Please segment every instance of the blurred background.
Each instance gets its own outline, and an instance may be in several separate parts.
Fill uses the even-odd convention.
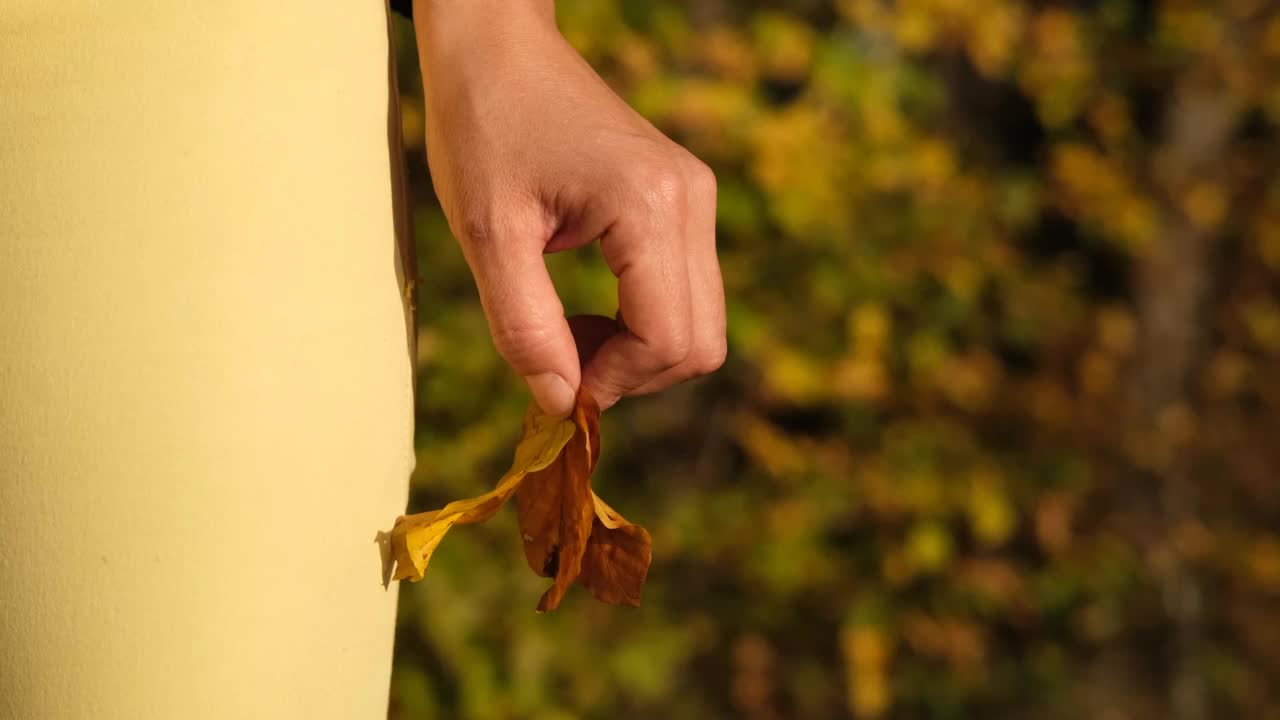
[[[533,613],[546,582],[525,567],[513,510],[450,534],[421,583],[401,583],[391,717],[479,720],[941,718],[1280,718],[1280,56],[1280,12],[1269,0],[1079,0],[857,0],[784,2],[559,0],[562,31],[627,101],[715,169],[720,184],[718,241],[729,301],[729,362],[717,375],[652,397],[625,401],[603,417],[604,454],[594,485],[615,508],[653,532],[655,554],[641,609],[606,607],[578,587],[552,615]],[[396,18],[407,155],[415,199],[420,283],[417,465],[410,508],[416,512],[488,490],[508,465],[527,395],[493,350],[470,275],[431,193],[423,153],[420,84],[410,23]],[[615,285],[594,247],[547,258],[569,313],[613,314]]]

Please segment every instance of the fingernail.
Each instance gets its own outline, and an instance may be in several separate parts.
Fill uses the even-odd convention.
[[[575,394],[565,379],[556,373],[549,372],[525,377],[526,382],[536,402],[545,413],[561,417],[567,416],[572,410],[575,400]]]

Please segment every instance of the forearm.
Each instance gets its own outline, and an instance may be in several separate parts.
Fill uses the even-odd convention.
[[[424,82],[430,82],[431,76],[439,72],[458,72],[466,69],[455,65],[462,53],[472,57],[484,57],[485,51],[524,45],[555,29],[554,0],[413,0],[414,23]]]

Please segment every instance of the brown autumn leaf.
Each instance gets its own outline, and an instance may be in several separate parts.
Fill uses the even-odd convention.
[[[650,536],[646,529],[628,521],[610,507],[593,492],[592,496],[595,515],[594,523],[583,560],[579,580],[598,599],[606,603],[635,606],[640,605],[640,591],[645,581],[652,556],[652,545]]]
[[[538,604],[539,613],[555,609],[574,580],[582,583],[600,600],[613,604],[638,605],[640,589],[643,584],[651,558],[651,539],[644,529],[628,522],[599,499],[590,488],[590,477],[598,461],[600,448],[599,409],[591,396],[583,390],[573,413],[575,433],[555,462],[544,469],[530,475],[517,493],[517,504],[526,558],[533,572],[556,579]]]
[[[444,509],[398,518],[390,538],[396,565],[393,579],[420,580],[435,548],[452,525],[482,522],[491,516],[515,493],[526,560],[537,575],[555,578],[537,606],[539,613],[555,609],[575,580],[586,586],[601,602],[637,606],[651,559],[651,538],[644,528],[627,521],[592,492],[589,482],[600,455],[599,408],[587,390],[580,390],[571,418],[561,420],[544,415],[533,405],[526,414],[523,431],[512,466],[493,491],[476,498],[449,503]]]

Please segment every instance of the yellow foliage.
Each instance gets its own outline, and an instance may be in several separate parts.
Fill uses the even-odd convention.
[[[725,27],[717,27],[707,33],[700,47],[703,58],[713,71],[726,79],[744,83],[753,79],[758,71],[758,62],[752,47],[748,40],[736,29]]]
[[[671,117],[673,123],[686,131],[694,131],[706,134],[709,140],[716,138],[727,139],[723,129],[737,125],[752,109],[752,100],[747,89],[739,83],[701,80],[690,80],[680,84],[672,100]]]
[[[755,26],[755,48],[760,57],[764,72],[776,78],[797,81],[807,73],[813,61],[814,41],[811,28],[787,15],[769,12],[758,17]]]
[[[825,368],[820,365],[818,360],[786,348],[777,348],[769,354],[764,367],[764,378],[767,389],[774,394],[793,402],[803,403],[822,397],[828,390],[827,384],[828,374]]]
[[[970,525],[976,539],[983,545],[990,548],[998,547],[1006,542],[1012,534],[1016,526],[1016,512],[1003,488],[1003,478],[992,470],[976,472],[970,480],[970,493],[967,505]]]
[[[1020,69],[1018,82],[1025,93],[1036,100],[1040,120],[1051,128],[1063,128],[1076,118],[1094,78],[1093,59],[1084,46],[1077,16],[1069,10],[1055,7],[1041,11],[1032,22],[1030,55]]]
[[[895,18],[893,26],[894,37],[903,48],[909,51],[921,51],[930,49],[935,43],[935,39],[940,30],[937,16],[922,2],[904,2],[903,6]]]
[[[1025,22],[1024,14],[1021,6],[1013,3],[990,0],[986,2],[974,2],[973,20],[969,23],[966,47],[970,59],[981,74],[990,79],[1004,76],[1011,62],[1021,36],[1022,27]]]
[[[884,364],[876,357],[860,354],[855,354],[836,363],[832,370],[832,391],[838,397],[867,402],[882,400],[888,396],[891,388],[891,381]]]
[[[1065,143],[1055,147],[1052,160],[1053,176],[1062,189],[1067,211],[1078,216],[1081,220],[1097,225],[1118,242],[1131,247],[1142,247],[1148,243],[1156,227],[1155,212],[1148,201],[1137,192],[1126,168],[1113,160],[1084,145]]]
[[[966,301],[975,301],[983,278],[980,270],[976,264],[966,259],[951,259],[944,267],[941,280],[952,294]]]
[[[796,443],[765,420],[754,416],[743,416],[736,424],[736,430],[741,446],[752,454],[754,460],[776,477],[798,472],[804,469],[806,463],[803,451]]]
[[[849,163],[840,150],[847,142],[839,125],[829,113],[818,108],[798,105],[762,119],[754,127],[751,140],[754,151],[752,174],[772,198],[771,209],[783,227],[802,238],[822,229],[840,232],[851,226],[850,204],[842,198],[848,190]]]
[[[1265,527],[1275,524],[1276,359],[1280,352],[1280,196],[1275,183],[1280,96],[1280,18],[1269,0],[1048,2],[1021,0],[836,0],[829,4],[650,3],[565,0],[557,12],[624,98],[718,173],[718,252],[728,292],[731,363],[708,382],[619,405],[621,456],[648,475],[634,495],[679,543],[656,575],[662,611],[619,620],[593,615],[555,626],[503,623],[513,639],[420,612],[434,637],[454,636],[440,657],[484,641],[485,676],[536,641],[551,657],[528,683],[514,712],[545,713],[564,682],[574,715],[828,717],[835,687],[849,717],[1162,715],[1170,664],[1141,644],[1178,621],[1159,606],[1133,602],[1167,579],[1148,559],[1175,552],[1204,593],[1223,571],[1235,571],[1230,588],[1199,607],[1204,653],[1227,669],[1206,675],[1215,710],[1247,718],[1275,710],[1252,668],[1266,634],[1265,600],[1280,592],[1280,544]],[[458,488],[477,459],[493,456],[502,440],[475,388],[491,386],[502,364],[453,355],[484,331],[481,314],[449,324],[447,309],[465,304],[455,284],[445,283],[429,301],[443,310],[431,343],[421,342],[431,430],[418,439],[424,461],[460,448],[468,457],[419,477]],[[760,616],[777,626],[759,636],[778,652],[749,710],[687,679],[701,657]],[[611,311],[613,280],[594,257],[553,260],[572,270],[554,276],[568,312]],[[1085,683],[1100,646],[1128,673],[1124,693],[1057,693]],[[1172,232],[1188,230],[1203,250],[1161,284],[1159,261],[1181,252]],[[1180,280],[1198,273],[1207,281],[1191,316],[1179,301]],[[481,704],[448,699],[439,711],[451,717],[483,716]],[[1150,381],[1164,365],[1182,366],[1171,398]],[[1172,322],[1194,340],[1163,364]],[[511,584],[502,575],[479,617],[497,613]],[[657,688],[619,708],[609,704],[633,683]],[[1185,480],[1196,484],[1185,509],[1163,502]],[[1212,137],[1218,110],[1228,134],[1210,147],[1195,144]],[[450,257],[429,241],[424,270]],[[606,677],[590,671],[601,662],[632,668]],[[830,619],[846,602],[859,624]],[[589,640],[603,631],[618,641],[596,648]]]
[[[632,81],[641,81],[655,76],[660,70],[657,54],[652,42],[645,37],[634,33],[626,33],[620,37],[614,50],[621,65]]]
[[[891,332],[891,319],[884,305],[865,303],[859,305],[850,312],[848,320],[849,333],[854,343],[854,349],[860,354],[870,354],[877,355],[883,351]]]
[[[889,640],[880,628],[865,625],[845,630],[842,634],[842,646],[847,662],[854,668],[873,672],[883,670],[888,662],[890,653]]]
[[[912,174],[916,182],[921,183],[925,188],[936,190],[943,188],[953,176],[956,164],[951,149],[944,140],[936,138],[922,138],[913,145]]]
[[[935,573],[943,570],[951,559],[953,549],[951,536],[944,525],[935,521],[923,521],[916,524],[909,533],[905,547],[907,557],[916,568],[927,573]]]
[[[896,106],[887,98],[879,98],[875,100],[864,103],[860,109],[862,125],[867,137],[867,141],[874,145],[885,145],[903,140],[906,136],[907,129],[905,120]]]
[[[889,642],[885,634],[879,627],[860,626],[846,629],[841,633],[841,647],[847,669],[849,704],[850,712],[857,718],[873,718],[881,716],[890,707],[891,697],[886,675],[890,652]]]
[[[891,695],[887,680],[883,673],[865,673],[852,675],[851,710],[856,718],[873,718],[880,717],[889,707]]]
[[[1049,60],[1075,61],[1083,49],[1080,39],[1080,30],[1077,16],[1071,11],[1062,7],[1051,7],[1044,10],[1035,18],[1032,29],[1032,36],[1036,49]]]

